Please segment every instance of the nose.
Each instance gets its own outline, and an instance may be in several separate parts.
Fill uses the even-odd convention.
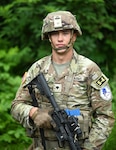
[[[58,34],[58,41],[62,41],[63,39],[63,35],[60,31]]]

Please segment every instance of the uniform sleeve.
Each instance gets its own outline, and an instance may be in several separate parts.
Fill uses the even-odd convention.
[[[108,79],[100,72],[97,73],[96,72],[92,78],[91,87],[90,99],[93,112],[92,115],[92,121],[93,119],[92,127],[90,131],[89,138],[85,140],[84,147],[85,149],[90,150],[101,150],[103,146],[110,134],[114,124],[114,115],[112,111],[112,94],[108,83]]]
[[[26,85],[29,83],[38,75],[39,71],[39,62],[35,62],[29,69],[27,73],[26,71],[22,79],[22,82],[16,94],[15,98],[12,103],[11,108],[11,114],[13,117],[15,119],[21,123],[19,124],[21,124],[25,127],[29,128],[33,128],[30,123],[29,120],[30,120],[29,117],[29,113],[32,108],[33,108],[32,103],[32,99],[29,93],[28,89]]]
[[[29,93],[27,88],[24,88],[22,84],[21,85],[18,90],[16,94],[16,96],[14,100],[12,101],[11,108],[11,114],[15,120],[19,121],[20,123],[21,124],[25,127],[32,128],[31,124],[29,122],[29,113],[31,109],[33,106],[31,105],[32,101],[32,100]]]

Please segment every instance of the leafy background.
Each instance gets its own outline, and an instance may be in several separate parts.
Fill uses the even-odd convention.
[[[0,3],[0,150],[26,150],[31,143],[31,139],[27,137],[25,133],[25,129],[17,122],[11,117],[10,111],[11,103],[20,84],[22,77],[24,73],[31,65],[34,62],[42,57],[51,53],[49,42],[41,40],[41,33],[42,21],[45,16],[50,12],[58,10],[69,10],[75,15],[82,30],[83,34],[82,36],[78,38],[75,44],[75,48],[77,52],[86,56],[95,61],[100,67],[110,80],[110,84],[114,98],[113,99],[113,105],[112,103],[114,114],[116,110],[116,71],[115,65],[116,63],[116,24],[116,0],[84,0],[86,1],[78,0],[64,0],[66,1],[58,0],[54,1],[46,0],[2,0]],[[116,125],[115,125],[112,132],[105,145],[103,150],[115,150]]]

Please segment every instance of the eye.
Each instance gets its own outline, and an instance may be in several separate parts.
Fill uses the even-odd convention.
[[[54,35],[58,35],[58,31],[54,31],[49,34],[53,36]]]
[[[63,34],[70,34],[70,30],[63,30]]]

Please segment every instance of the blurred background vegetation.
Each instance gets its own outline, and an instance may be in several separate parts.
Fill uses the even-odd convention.
[[[116,26],[116,0],[58,0],[53,1],[49,0],[1,0],[0,3],[0,150],[26,150],[26,146],[27,148],[32,141],[26,136],[24,128],[11,117],[10,111],[11,103],[20,84],[22,77],[24,73],[31,65],[34,62],[42,57],[51,53],[51,49],[48,41],[41,41],[41,33],[42,21],[45,16],[50,12],[58,10],[69,10],[75,15],[82,30],[83,34],[82,36],[78,38],[75,44],[75,48],[77,52],[88,57],[96,62],[107,76],[110,80],[110,85],[114,96],[113,101],[113,111],[116,112],[116,66]],[[103,150],[116,150],[115,145],[116,130],[116,126],[114,126],[113,131],[106,143]]]

